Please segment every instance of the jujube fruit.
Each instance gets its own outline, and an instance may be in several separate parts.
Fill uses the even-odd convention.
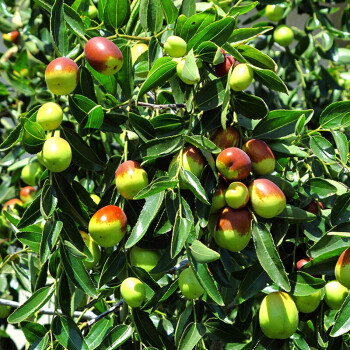
[[[232,182],[228,187],[225,193],[225,200],[228,206],[234,209],[239,209],[245,207],[249,200],[249,193],[248,189],[244,183],[240,182]]]
[[[310,257],[308,257],[306,258],[300,259],[296,264],[296,269],[298,270],[302,269],[304,265],[308,263],[310,261],[314,259]]]
[[[293,42],[294,38],[294,34],[291,28],[285,25],[280,25],[274,30],[273,37],[275,41],[275,42],[284,47],[287,47]]]
[[[182,57],[186,54],[187,50],[187,44],[185,40],[180,37],[172,35],[173,36],[169,36],[164,44],[164,48],[167,54],[172,57],[177,58]]]
[[[147,45],[143,43],[139,43],[131,47],[132,66],[133,65],[134,65],[137,60],[142,54],[148,50],[148,45]]]
[[[130,160],[122,163],[118,168],[115,177],[116,182],[116,186],[120,194],[125,198],[129,199],[133,199],[137,193],[147,186],[149,182],[147,172],[135,161]]]
[[[183,70],[185,63],[185,59],[181,59],[178,63],[176,67],[177,74],[180,79],[186,84],[191,85],[193,85],[199,82],[200,80],[200,76],[198,71],[197,74],[191,79],[186,78],[183,74]]]
[[[30,186],[25,186],[27,187],[22,188],[20,192],[20,198],[23,202],[24,203],[28,203],[33,201],[35,197],[36,193],[36,189],[34,187]]]
[[[121,295],[125,302],[131,307],[136,308],[140,306],[141,306],[145,299],[145,294],[146,296],[144,284],[138,279],[133,277],[129,277],[124,280],[121,285],[120,289]]]
[[[240,142],[240,134],[238,130],[234,127],[232,126],[227,126],[225,131],[222,127],[221,127],[215,130],[212,134],[210,138],[211,141],[218,147],[222,150],[223,150],[230,147],[238,147]]]
[[[14,198],[9,200],[3,205],[2,212],[6,210],[7,211],[11,210],[15,213],[13,214],[20,215],[15,207],[16,204],[20,206],[23,206],[24,203],[19,199],[18,198]]]
[[[297,329],[299,321],[298,311],[294,301],[286,292],[274,292],[266,295],[260,306],[259,315],[259,321],[261,329],[266,336],[272,339],[286,339],[292,336]]]
[[[211,212],[215,213],[216,212],[223,208],[227,205],[225,198],[225,193],[227,188],[227,184],[226,183],[220,175],[219,179],[219,183],[218,187],[215,191],[212,198]]]
[[[63,119],[63,112],[60,106],[57,104],[53,102],[47,102],[39,108],[38,113],[37,111],[36,121],[42,126],[44,130],[54,130],[58,128],[61,124]]]
[[[118,46],[108,39],[103,37],[94,37],[89,40],[86,44],[84,50],[85,55],[86,59],[92,68],[98,72],[105,75],[112,75],[118,72],[121,68],[123,64],[123,56]]]
[[[267,5],[265,9],[265,14],[266,16],[269,20],[277,22],[283,17],[284,9],[283,7],[276,5]]]
[[[190,267],[189,267],[185,269],[180,273],[178,282],[181,293],[187,298],[190,299],[196,299],[200,297],[204,292],[203,288],[199,282],[196,276]]]
[[[132,266],[140,267],[141,268],[148,272],[149,272],[157,265],[160,258],[160,256],[158,252],[153,250],[145,249],[135,246],[134,245],[131,249],[130,254],[130,262]]]
[[[337,281],[341,283],[344,287],[350,288],[350,248],[347,248],[340,256],[337,262],[335,269],[335,276]]]
[[[233,70],[230,79],[230,86],[232,90],[237,91],[241,91],[247,89],[252,82],[254,76],[254,72],[252,68],[246,64],[238,64]]]
[[[264,218],[272,218],[280,214],[285,209],[286,203],[286,199],[284,194],[278,186],[269,180],[265,179],[256,179],[248,187],[249,191],[250,199],[251,206],[255,213]]]
[[[7,33],[3,34],[3,41],[6,47],[7,45],[7,47],[12,44],[18,45],[17,44],[19,43],[20,39],[20,34],[17,30]]]
[[[232,65],[235,64],[235,60],[233,57],[229,55],[225,55],[224,60],[225,61],[217,65],[215,65],[215,71],[217,76],[222,77],[227,75]]]
[[[97,265],[99,263],[101,256],[100,250],[97,244],[91,237],[89,234],[83,231],[79,231],[83,239],[85,244],[89,250],[94,260],[90,261],[83,261],[84,264],[87,270],[91,269]]]
[[[45,165],[50,171],[55,172],[62,172],[68,168],[71,162],[72,158],[72,151],[70,146],[68,142],[62,138],[56,136],[50,138],[46,140],[43,146],[42,153],[42,158]]]
[[[325,295],[324,299],[326,303],[331,309],[338,310],[340,309],[343,303],[348,295],[348,288],[347,288],[337,281],[335,280],[328,282],[325,286]]]
[[[21,178],[27,185],[34,186],[37,184],[40,178],[43,173],[43,169],[41,165],[37,162],[30,162],[30,163],[23,167],[21,174]]]
[[[45,71],[45,78],[47,85],[48,89],[53,93],[57,95],[65,95],[69,94],[74,91],[78,84],[79,80],[79,70],[77,65],[74,61],[69,58],[65,57],[58,57],[49,63]]]
[[[303,208],[304,210],[314,214],[316,215],[320,215],[321,214],[321,210],[325,209],[324,208],[322,203],[315,200],[311,200],[311,201],[308,205]]]
[[[269,147],[264,141],[257,139],[251,139],[244,144],[242,148],[244,152],[246,152],[251,160],[252,164],[252,169],[255,174],[259,175],[263,175],[270,174],[275,168],[275,158],[273,153]]]
[[[91,236],[96,243],[103,247],[111,247],[115,245],[121,241],[124,236],[126,232],[127,226],[127,218],[124,212],[120,207],[113,205],[109,205],[100,209],[94,214],[90,220],[88,229]]]
[[[311,313],[315,311],[319,305],[321,301],[322,297],[322,293],[321,289],[309,295],[305,296],[294,296],[294,299],[297,307],[300,312],[307,313]]]

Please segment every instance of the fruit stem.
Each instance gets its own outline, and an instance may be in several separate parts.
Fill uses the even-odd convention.
[[[233,6],[236,7],[244,0],[238,0],[236,4]]]
[[[193,312],[194,316],[194,321],[195,325],[197,322],[197,318],[195,306],[195,301],[196,300],[192,299]]]
[[[119,38],[117,37],[133,40],[144,41],[148,41],[148,42],[152,39],[148,37],[133,36],[122,34],[116,34],[106,38],[110,40],[116,38]]]
[[[79,60],[85,56],[84,50],[74,61],[74,62],[78,62]]]

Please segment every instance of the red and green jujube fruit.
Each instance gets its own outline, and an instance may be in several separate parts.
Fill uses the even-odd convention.
[[[190,267],[188,267],[181,272],[178,279],[179,287],[181,292],[186,298],[191,299],[196,299],[200,297],[204,292],[204,290],[194,273]]]
[[[2,212],[6,210],[7,211],[11,210],[15,213],[13,214],[20,215],[15,207],[16,204],[20,206],[23,206],[24,203],[19,199],[18,198],[14,198],[9,200],[3,205]]]
[[[228,187],[225,193],[225,200],[228,206],[234,209],[238,209],[242,208],[246,206],[249,200],[249,193],[248,189],[244,183],[240,182],[232,182]]]
[[[322,291],[321,289],[309,295],[305,296],[294,296],[294,300],[297,307],[300,312],[307,313],[311,313],[315,311],[319,305],[322,299]]]
[[[91,236],[96,243],[103,247],[111,247],[115,245],[121,241],[124,236],[126,232],[127,226],[127,218],[124,212],[120,207],[113,205],[109,205],[100,209],[94,214],[90,220],[88,229]]]
[[[127,199],[133,199],[137,193],[147,186],[149,182],[147,172],[135,161],[130,160],[122,163],[118,168],[115,177],[116,185],[117,189],[122,196]]]
[[[328,282],[325,286],[325,295],[324,299],[326,303],[331,309],[338,310],[340,309],[343,303],[348,295],[348,288],[347,288],[337,281],[335,280]]]
[[[222,150],[223,150],[230,147],[238,147],[240,142],[240,134],[238,130],[234,127],[232,126],[227,126],[225,131],[222,127],[221,127],[215,130],[212,134],[210,138],[213,143]]]
[[[22,188],[20,192],[20,198],[23,202],[24,203],[28,203],[33,201],[35,197],[36,193],[37,192],[35,188],[31,186],[27,186],[23,188]]]
[[[269,20],[277,22],[283,17],[284,9],[283,7],[276,5],[267,5],[265,9],[265,14],[266,16]]]
[[[307,211],[316,215],[320,215],[321,214],[321,210],[325,209],[324,208],[322,203],[315,200],[312,200],[308,205],[303,208],[306,212]]]
[[[120,289],[121,295],[125,302],[131,307],[136,308],[141,306],[145,299],[146,294],[144,284],[138,279],[133,277],[129,277],[124,280],[121,285]]]
[[[148,272],[149,272],[157,265],[160,258],[160,254],[157,251],[153,250],[145,249],[135,246],[134,245],[131,249],[130,254],[130,262],[132,266],[140,267],[141,268]]]
[[[186,54],[187,50],[187,44],[185,40],[180,37],[172,35],[173,36],[169,36],[164,44],[164,48],[167,54],[172,57],[177,58],[182,57]]]
[[[131,47],[132,66],[133,65],[134,65],[137,60],[142,54],[148,50],[148,45],[144,43],[139,43]]]
[[[253,172],[257,175],[263,175],[270,174],[275,168],[275,158],[273,153],[269,147],[264,141],[257,139],[252,139],[243,144],[242,150],[247,153],[252,163],[252,168]]]
[[[222,77],[227,75],[228,74],[231,67],[233,65],[237,64],[232,56],[228,55],[225,55],[224,60],[225,61],[217,65],[215,65],[215,72],[217,76]]]
[[[335,276],[337,281],[341,283],[344,287],[350,288],[350,248],[347,248],[340,256],[337,262],[335,269]]]
[[[251,237],[252,229],[252,224],[251,226],[252,218],[251,213],[245,208],[236,210],[231,208],[227,207],[221,213],[218,219],[216,228],[214,238],[217,244],[221,247],[233,252],[237,252],[243,250],[247,245]]]
[[[86,59],[92,68],[98,72],[105,75],[112,75],[118,72],[121,68],[123,64],[123,56],[118,46],[108,39],[103,37],[94,37],[89,40],[86,44],[84,50],[85,55]]]
[[[285,25],[280,25],[274,30],[273,37],[275,42],[280,45],[284,47],[288,47],[293,41],[294,39],[294,34],[291,28]]]
[[[46,140],[43,146],[42,153],[42,158],[43,162],[47,169],[53,172],[62,172],[68,168],[71,162],[72,158],[72,151],[70,146],[68,142],[64,139],[60,137],[55,136],[50,138]]]
[[[183,74],[183,70],[185,63],[185,59],[182,59],[178,61],[176,68],[177,74],[180,79],[186,84],[191,85],[193,85],[199,82],[200,80],[200,75],[198,74],[191,79],[186,78]]]
[[[13,44],[17,45],[19,43],[20,39],[20,34],[17,30],[7,33],[3,34],[3,41],[5,45],[5,46],[9,47],[9,45]]]
[[[302,267],[310,261],[314,259],[310,257],[308,257],[306,258],[300,259],[296,264],[296,269],[298,270],[302,269]]]
[[[223,150],[218,156],[216,160],[216,166],[220,173],[226,178],[231,181],[236,180],[242,180],[246,178],[249,174],[251,170],[251,161],[249,157],[245,152],[238,148],[234,147],[230,147]]]
[[[44,130],[54,130],[58,128],[61,124],[63,119],[63,112],[60,106],[57,104],[53,102],[47,102],[39,108],[38,113],[37,111],[36,121],[42,126]]]
[[[39,162],[30,162],[30,163],[23,167],[21,174],[22,179],[27,185],[34,186],[37,184],[40,178],[43,173],[43,169]]]
[[[65,95],[69,94],[74,91],[78,84],[79,80],[79,70],[77,65],[72,59],[65,57],[58,57],[49,63],[45,71],[45,78],[47,85],[48,89],[53,93],[57,95]]]
[[[292,336],[297,329],[299,321],[299,317],[297,308],[291,296],[284,292],[274,292],[266,295],[260,306],[259,315],[259,321],[262,332],[268,337],[272,339],[286,339]]]
[[[285,209],[286,203],[286,199],[284,194],[278,186],[271,181],[266,179],[256,179],[248,187],[249,191],[250,201],[253,211],[258,215],[264,218],[272,218],[280,214]]]
[[[253,69],[245,63],[241,63],[236,66],[233,70],[230,79],[230,86],[232,90],[237,91],[241,91],[247,89],[252,82],[253,81],[254,73]]]
[[[93,268],[99,263],[101,256],[100,250],[97,244],[91,237],[88,233],[85,232],[80,230],[80,233],[83,239],[85,244],[89,250],[94,260],[90,261],[83,261],[83,262],[85,266],[88,270]]]

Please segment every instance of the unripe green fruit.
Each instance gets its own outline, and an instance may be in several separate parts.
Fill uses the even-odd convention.
[[[195,299],[200,297],[204,292],[204,290],[191,268],[186,268],[180,273],[178,283],[179,281],[179,287],[182,293],[186,298],[191,299]]]
[[[93,261],[89,262],[90,261],[83,261],[84,264],[87,270],[91,269],[97,265],[99,263],[101,256],[100,250],[97,244],[91,237],[89,234],[83,231],[79,231],[85,243],[93,257]]]
[[[96,18],[96,17],[98,13],[98,11],[95,5],[91,4],[90,6],[89,4],[88,12],[87,14],[90,19],[92,19]]]
[[[137,193],[147,186],[149,182],[147,173],[137,162],[129,160],[121,164],[118,168],[115,176],[116,186],[119,192],[124,198],[129,199],[133,199]]]
[[[292,298],[287,293],[281,292],[274,292],[267,295],[262,301],[259,312],[259,321],[261,329],[266,336],[272,339],[286,339],[292,336],[297,329],[299,320],[298,310]]]
[[[350,248],[347,248],[341,255],[338,260],[335,269],[335,276],[337,281],[341,283],[344,287],[350,288]]]
[[[294,299],[297,307],[300,312],[307,313],[311,313],[315,311],[320,303],[322,298],[322,292],[323,291],[319,290],[314,293],[310,295],[304,296],[295,296]]]
[[[177,58],[185,55],[187,51],[187,42],[180,37],[176,36],[169,36],[164,44],[164,48],[166,52],[169,56]]]
[[[61,124],[63,119],[63,112],[61,108],[58,104],[51,102],[47,102],[49,103],[46,103],[40,107],[37,114],[36,121],[42,126],[44,130],[54,130],[58,128]]]
[[[3,206],[1,213],[2,213],[6,210],[7,211],[12,210],[14,214],[19,215],[19,213],[17,209],[15,207],[16,204],[20,206],[23,206],[24,203],[19,199],[18,198],[14,198],[9,200],[8,200]],[[5,222],[6,224],[6,221]]]
[[[121,285],[120,289],[121,295],[125,302],[130,306],[136,308],[142,305],[143,301],[144,303],[146,293],[145,292],[145,288],[142,282],[138,279],[133,277],[129,277],[124,280]]]
[[[282,17],[284,12],[284,8],[280,6],[276,5],[267,5],[265,9],[265,14],[268,19],[272,21],[278,22]]]
[[[191,85],[193,85],[199,82],[200,80],[200,78],[199,73],[193,80],[187,79],[187,78],[183,76],[182,71],[183,73],[183,68],[185,64],[185,59],[181,59],[178,63],[176,68],[177,72],[177,74],[182,81],[186,84]]]
[[[160,258],[160,256],[157,251],[144,249],[136,246],[133,246],[130,252],[130,261],[132,266],[140,267],[141,268],[148,272],[150,272],[157,264]]]
[[[325,295],[324,299],[326,303],[331,309],[338,310],[340,309],[344,301],[348,295],[348,288],[347,288],[337,281],[331,281],[326,284],[325,289]]]
[[[294,34],[292,30],[292,29],[285,25],[280,25],[282,26],[279,26],[274,30],[273,37],[275,41],[275,42],[284,47],[287,47],[293,42],[294,38]]]
[[[62,172],[68,168],[71,162],[72,158],[72,152],[69,143],[65,140],[59,137],[55,136],[46,140],[43,146],[42,153],[42,158],[45,165],[50,171],[55,172]]]
[[[27,185],[34,186],[37,184],[43,172],[43,170],[41,166],[38,162],[32,162],[23,167],[21,174],[22,179]]]
[[[143,43],[139,43],[135,45],[131,48],[132,65],[134,65],[137,60],[142,54],[148,50],[148,45],[147,45]]]
[[[247,187],[241,182],[232,182],[227,189],[225,193],[225,200],[228,206],[234,209],[239,209],[245,207],[249,200],[249,192]]]
[[[246,64],[238,64],[233,70],[230,79],[230,86],[232,90],[236,91],[240,91],[244,90],[249,87],[253,80],[254,74],[254,72],[252,68]]]

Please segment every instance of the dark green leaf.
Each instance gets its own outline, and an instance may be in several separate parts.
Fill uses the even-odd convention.
[[[130,4],[128,0],[107,0],[104,11],[104,21],[107,28],[112,31],[123,26],[128,20],[130,15]]]
[[[195,195],[195,197],[204,203],[210,205],[209,201],[207,197],[206,193],[199,180],[193,173],[187,170],[182,169],[180,173],[181,178],[186,184],[186,185],[191,192]]]
[[[198,323],[190,323],[186,328],[180,340],[180,342],[178,348],[180,350],[192,350],[206,333],[206,329],[202,324]]]
[[[241,114],[250,119],[262,119],[267,115],[269,111],[267,106],[263,99],[254,95],[243,92],[240,93],[235,95],[234,94],[233,99],[236,112]]]
[[[187,239],[190,232],[192,226],[192,222],[185,218],[181,217],[178,212],[176,217],[173,231],[172,235],[171,248],[171,258],[173,258],[177,256],[181,251]]]
[[[40,260],[42,264],[46,262],[46,261],[49,257],[50,252],[52,251],[56,244],[59,235],[62,229],[63,225],[64,224],[60,221],[47,221],[45,224],[42,235],[42,237],[40,245]]]
[[[69,43],[68,36],[66,28],[66,22],[64,16],[64,0],[56,0],[52,8],[50,22],[50,31],[53,39],[53,43],[55,48],[60,55],[67,56],[69,48]]]
[[[107,336],[100,345],[98,349],[101,350],[112,350],[117,348],[123,344],[124,342],[130,338],[134,331],[134,329],[129,325],[118,325],[112,329]]]
[[[348,112],[350,108],[350,101],[343,101],[337,102],[331,104],[325,108],[321,114],[320,118],[320,122],[321,128],[328,129],[333,129],[335,130],[341,128],[347,128],[350,124],[350,116]]]
[[[338,337],[349,332],[350,330],[350,320],[349,316],[350,310],[350,295],[348,295],[341,307],[340,311],[333,327],[330,334],[333,337]]]
[[[315,215],[302,209],[301,208],[290,205],[287,204],[285,208],[282,213],[276,216],[275,218],[286,220],[287,222],[294,223],[299,223],[312,221],[316,219]]]
[[[222,105],[224,98],[225,94],[225,90],[227,77],[221,77],[223,78],[216,79],[207,83],[203,88],[201,88],[195,96],[195,101],[198,109],[204,111],[210,110]]]
[[[289,277],[291,285],[291,293],[295,296],[305,296],[310,295],[314,293],[318,290],[324,287],[326,283],[323,279],[313,277],[310,275],[304,272],[298,271],[299,272],[292,273]]]
[[[141,0],[140,5],[140,22],[143,28],[146,32],[150,31],[154,33],[158,33],[161,29],[162,25],[162,9],[160,0]]]
[[[163,191],[167,189],[171,189],[175,187],[178,183],[178,179],[170,177],[171,176],[163,176],[158,178],[153,181],[146,187],[139,192],[138,193],[134,198],[135,200],[142,199],[146,198],[150,196]]]
[[[113,322],[112,319],[110,319],[102,318],[94,324],[92,326],[90,330],[88,335],[85,338],[86,343],[88,346],[89,350],[93,350],[99,346],[109,332],[113,326]]]

